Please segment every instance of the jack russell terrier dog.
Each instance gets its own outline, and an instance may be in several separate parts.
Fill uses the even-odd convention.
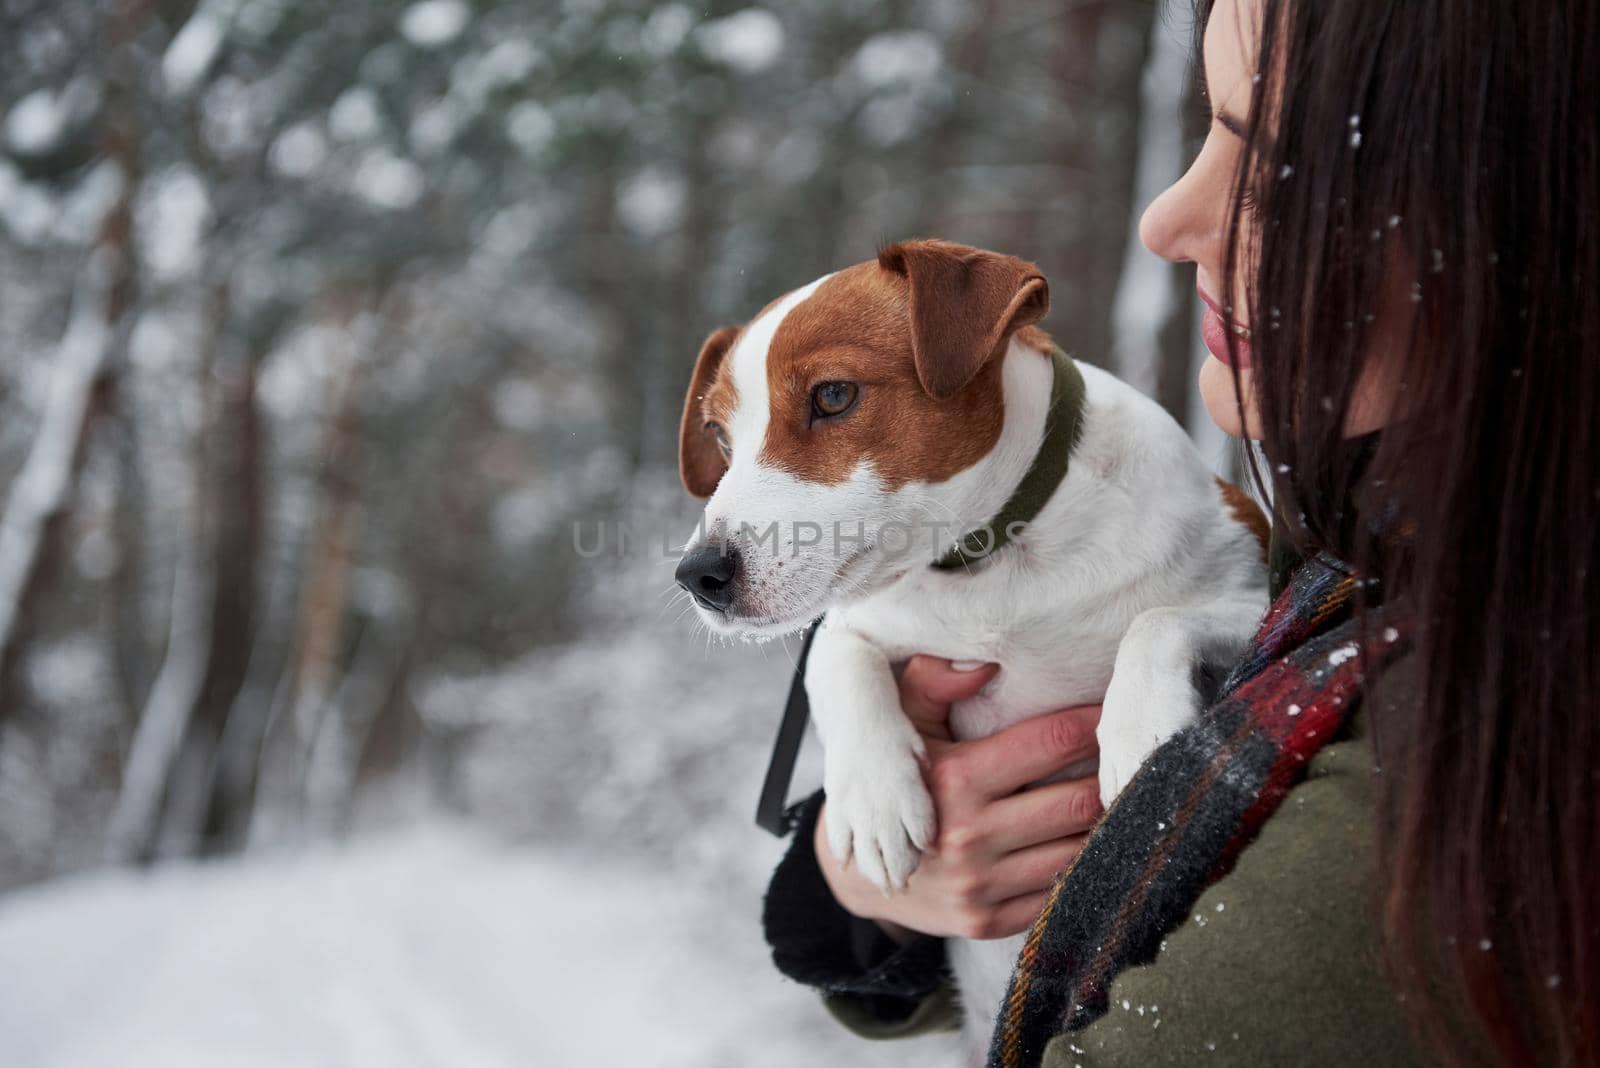
[[[713,631],[760,640],[795,632],[822,615],[803,678],[824,751],[825,829],[832,852],[886,891],[903,887],[936,834],[935,813],[922,776],[924,741],[901,709],[893,666],[917,653],[1002,666],[983,691],[951,709],[950,730],[957,741],[981,737],[1055,708],[1100,702],[1098,781],[1108,806],[1150,752],[1201,711],[1206,669],[1225,666],[1245,647],[1266,608],[1265,519],[1243,492],[1214,478],[1179,425],[1151,400],[1110,375],[1069,359],[1035,326],[1048,308],[1047,282],[1034,265],[1008,256],[930,239],[904,243],[780,297],[744,326],[719,329],[705,342],[692,375],[680,431],[680,470],[687,490],[709,502],[675,574]],[[1023,936],[987,942],[951,940],[949,958],[965,1007],[964,1034],[976,1052],[985,1048]]]

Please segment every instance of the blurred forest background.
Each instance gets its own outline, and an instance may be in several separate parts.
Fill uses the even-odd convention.
[[[1051,278],[1051,330],[1072,352],[1130,378],[1185,421],[1220,467],[1228,452],[1196,408],[1193,279],[1137,247],[1138,212],[1183,167],[1200,128],[1190,83],[1190,10],[1145,0],[809,0],[659,3],[636,0],[345,0],[0,0],[0,765],[0,890],[73,872],[287,848],[446,814],[524,847],[647,862],[660,872],[734,872],[719,890],[750,917],[772,852],[747,821],[790,667],[783,650],[718,650],[661,611],[672,568],[659,553],[585,560],[573,550],[573,523],[692,524],[675,471],[675,429],[688,372],[703,336],[795,286],[907,236],[940,236],[1033,258]]]

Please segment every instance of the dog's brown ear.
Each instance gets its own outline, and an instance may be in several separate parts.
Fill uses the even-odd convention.
[[[1013,332],[1042,318],[1049,309],[1048,284],[1037,266],[1017,258],[938,240],[916,240],[893,245],[878,253],[881,268],[905,277],[909,282],[914,362],[919,379],[927,394],[938,400],[948,399],[967,385],[990,359],[998,354]]]
[[[703,407],[705,396],[741,328],[730,326],[718,329],[707,338],[700,352],[690,381],[680,426],[679,458],[681,480],[690,494],[703,499],[711,496],[727,467],[713,431],[707,427]]]

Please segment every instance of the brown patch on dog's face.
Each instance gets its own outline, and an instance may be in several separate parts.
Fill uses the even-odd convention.
[[[1256,503],[1243,489],[1218,477],[1217,481],[1223,499],[1234,519],[1246,527],[1258,541],[1263,562],[1267,562],[1270,533],[1270,522]]]
[[[1016,328],[1042,315],[1043,302],[1019,313],[1014,290],[997,295],[998,307],[976,299],[960,310],[975,321],[970,341],[985,350],[952,355],[968,366],[942,369],[944,380],[962,379],[941,397],[928,388],[927,337],[919,338],[913,307],[918,296],[927,304],[957,295],[937,291],[946,249],[968,256],[990,257],[1036,271],[1021,261],[937,242],[921,242],[895,247],[919,251],[909,271],[891,269],[880,260],[849,267],[823,282],[809,298],[792,309],[777,330],[765,361],[771,413],[759,462],[818,484],[842,483],[861,462],[868,462],[890,492],[914,481],[942,482],[977,462],[995,446],[1004,420],[1000,354]],[[812,409],[812,393],[819,384],[838,381],[860,386],[855,406],[841,417],[817,418]],[[926,355],[918,360],[919,340]]]
[[[680,476],[685,487],[694,497],[709,498],[728,466],[719,446],[714,431],[706,426],[707,422],[724,422],[736,401],[736,392],[726,360],[742,328],[730,326],[714,331],[704,343],[693,371],[680,424]]]

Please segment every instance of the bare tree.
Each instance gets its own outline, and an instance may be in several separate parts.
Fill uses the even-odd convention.
[[[305,552],[304,575],[292,648],[282,692],[285,697],[267,726],[257,778],[260,784],[249,833],[252,838],[269,838],[302,830],[308,762],[347,668],[347,631],[350,618],[350,589],[363,511],[360,471],[364,451],[361,425],[367,381],[378,346],[377,304],[346,295],[336,301],[344,341],[330,385],[320,455],[325,459],[316,483],[316,512]]]
[[[1158,395],[1165,334],[1184,305],[1178,299],[1176,270],[1144,249],[1139,233],[1141,216],[1150,203],[1182,173],[1185,145],[1183,119],[1189,52],[1186,42],[1164,18],[1151,19],[1147,57],[1141,83],[1139,140],[1132,207],[1127,227],[1123,268],[1112,309],[1113,342],[1112,366],[1118,375],[1150,396]]]
[[[64,517],[79,468],[92,405],[90,397],[100,377],[111,342],[110,301],[115,252],[102,246],[90,254],[80,276],[66,330],[54,356],[52,384],[33,447],[22,470],[13,483],[0,529],[0,656],[10,649],[22,609],[39,573],[38,566],[48,532]]]
[[[124,89],[112,92],[111,119],[104,134],[106,156],[119,168],[120,189],[79,269],[65,329],[53,355],[51,387],[30,452],[11,489],[0,525],[0,719],[15,705],[14,675],[25,641],[25,622],[46,583],[52,551],[59,552],[72,495],[81,471],[92,419],[105,406],[96,397],[108,390],[114,354],[126,343],[136,288],[136,259],[133,249],[133,206],[142,178],[141,158]]]
[[[150,856],[180,748],[205,678],[213,622],[212,613],[216,579],[211,542],[203,441],[206,431],[207,388],[211,359],[202,357],[187,380],[193,410],[203,414],[188,435],[178,461],[188,466],[188,500],[173,503],[177,521],[177,546],[173,568],[166,648],[162,665],[142,710],[124,766],[121,787],[107,832],[107,857],[114,861],[145,860]]]

